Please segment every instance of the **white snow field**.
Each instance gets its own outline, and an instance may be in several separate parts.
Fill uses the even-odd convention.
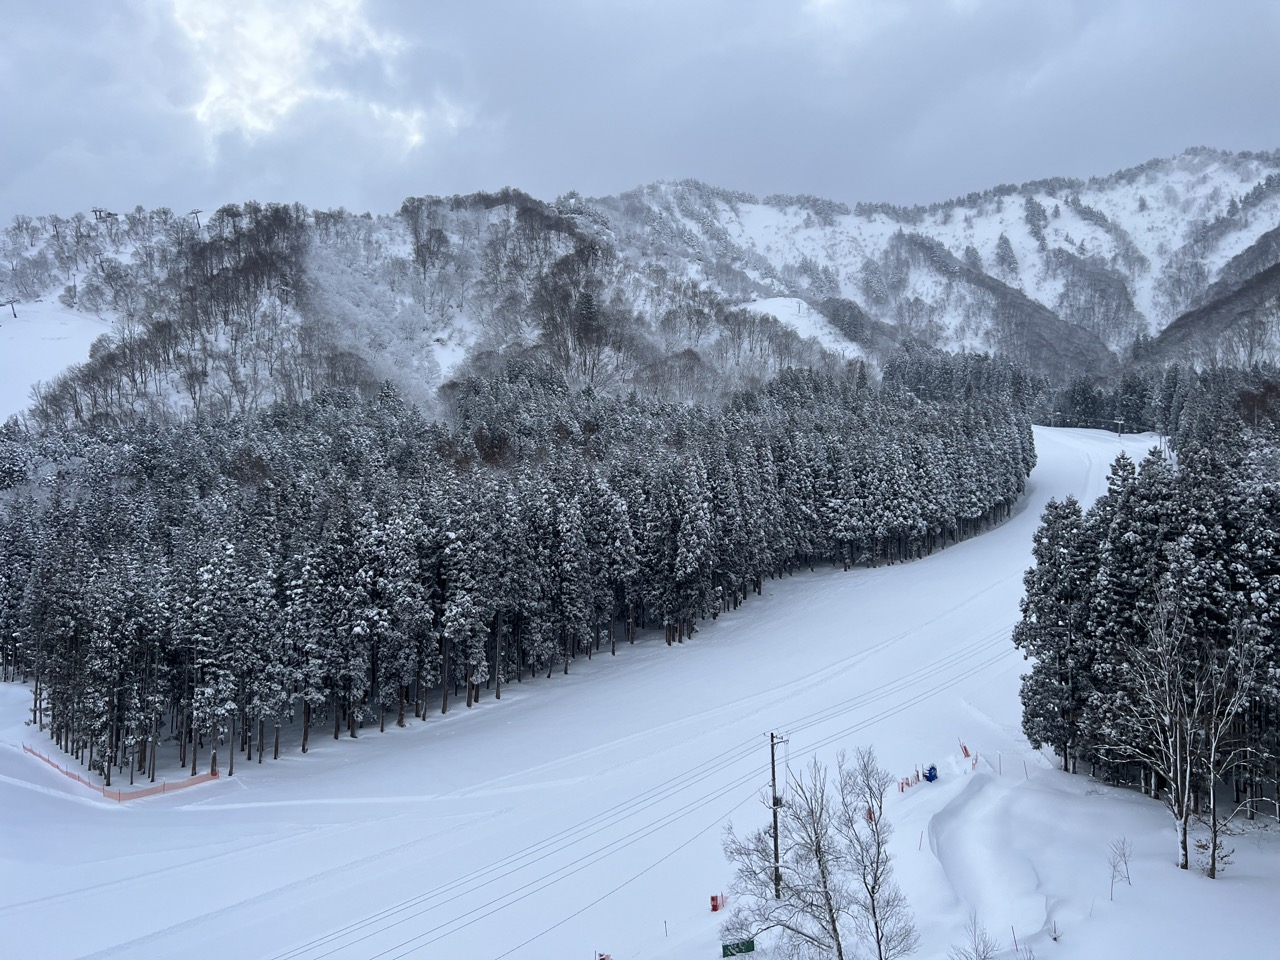
[[[0,306],[0,422],[29,407],[31,389],[37,382],[50,380],[72,365],[87,360],[92,342],[112,328],[110,322],[63,306],[54,299],[21,303],[12,306]]]
[[[1072,493],[1087,502],[1103,490],[1109,462],[1122,449],[1140,457],[1156,439],[1044,428],[1036,433],[1040,461],[1022,509],[1002,528],[919,562],[847,572],[826,568],[767,583],[766,593],[671,649],[653,636],[560,674],[506,687],[503,696],[396,730],[336,741],[317,729],[312,752],[258,765],[239,758],[233,778],[120,805],[96,796],[20,750],[23,742],[49,750],[45,736],[26,726],[28,690],[0,686],[0,936],[14,958],[479,958],[594,958],[597,950],[619,960],[691,960],[720,957],[719,915],[708,899],[728,888],[731,872],[719,849],[726,821],[745,831],[767,822],[768,731],[789,735],[780,759],[796,770],[814,753],[833,763],[838,749],[868,743],[895,776],[935,762],[941,778],[890,796],[897,872],[921,928],[920,958],[945,958],[972,909],[1009,958],[1191,957],[1272,955],[1280,928],[1280,826],[1263,818],[1234,840],[1235,862],[1218,881],[1175,869],[1175,838],[1164,807],[1139,795],[1061,772],[1021,737],[1017,693],[1024,662],[1009,642],[1034,529],[1047,498]],[[1123,835],[1133,844],[1132,881],[1109,894],[1108,842]]]

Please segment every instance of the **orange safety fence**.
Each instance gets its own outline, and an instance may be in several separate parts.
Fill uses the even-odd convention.
[[[218,774],[203,774],[181,780],[171,785],[166,782],[142,788],[123,790],[95,784],[75,772],[60,765],[49,757],[23,743],[23,748],[25,752],[38,758],[69,778],[91,789],[105,798],[121,802],[152,796],[160,795],[218,779]]]

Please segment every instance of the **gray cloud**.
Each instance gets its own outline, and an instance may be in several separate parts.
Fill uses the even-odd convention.
[[[389,0],[241,0],[237,5],[191,1],[37,5],[3,1],[10,42],[0,75],[6,95],[6,147],[0,157],[0,223],[17,213],[71,212],[95,205],[187,208],[250,198],[392,212],[408,194],[468,192],[511,184],[548,199],[571,188],[599,196],[660,178],[694,177],[754,192],[807,192],[845,200],[927,201],[1034,177],[1103,173],[1198,144],[1241,150],[1280,148],[1280,117],[1265,100],[1280,84],[1275,48],[1280,22],[1274,3],[1248,0],[1212,5],[1195,0],[891,0],[566,2],[423,3]]]

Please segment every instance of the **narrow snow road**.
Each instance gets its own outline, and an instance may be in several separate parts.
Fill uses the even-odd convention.
[[[1087,780],[1061,776],[1020,737],[1017,687],[1024,663],[1010,642],[1033,532],[1048,497],[1074,494],[1086,503],[1103,490],[1110,460],[1123,449],[1140,458],[1154,439],[1069,430],[1039,430],[1039,463],[1022,508],[1002,528],[916,563],[847,573],[827,568],[774,582],[736,613],[707,624],[691,642],[669,648],[657,637],[572,666],[572,674],[510,684],[502,696],[382,735],[372,728],[355,741],[313,737],[314,751],[261,765],[239,761],[234,779],[124,805],[106,804],[21,752],[20,742],[47,743],[22,723],[29,694],[19,687],[0,688],[0,925],[16,956],[117,958],[224,957],[302,960],[408,957],[612,957],[663,960],[719,956],[718,915],[709,912],[709,896],[726,889],[731,873],[719,849],[726,821],[748,830],[768,820],[759,795],[768,782],[768,731],[784,732],[783,770],[858,744],[874,744],[882,765],[898,776],[935,762],[943,776],[891,798],[899,876],[920,921],[923,956],[943,956],[973,908],[1007,946],[1014,934],[1040,945],[1057,926],[1102,932],[1116,926],[1087,916],[1106,888],[1104,809],[1116,814],[1143,856],[1162,864],[1162,812],[1142,799],[1086,797]]]

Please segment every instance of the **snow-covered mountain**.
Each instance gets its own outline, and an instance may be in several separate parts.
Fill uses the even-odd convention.
[[[16,218],[1,236],[0,302],[16,299],[21,317],[36,299],[103,320],[112,330],[80,367],[42,387],[39,416],[50,422],[202,410],[233,412],[331,387],[368,387],[390,377],[411,398],[427,403],[443,380],[500,352],[531,351],[550,360],[570,381],[608,390],[638,389],[685,400],[761,382],[788,366],[822,367],[864,358],[874,363],[898,342],[911,338],[944,348],[1005,353],[1061,386],[1077,376],[1108,378],[1129,360],[1252,363],[1280,356],[1280,153],[1231,153],[1201,148],[1087,181],[1062,177],[999,187],[926,206],[854,205],[808,196],[752,196],[691,181],[649,184],[615,197],[588,199],[571,193],[547,203],[510,188],[462,197],[409,197],[396,213],[377,215],[248,202],[182,216],[166,209]]]
[[[1015,353],[1051,372],[1058,364],[1052,353],[1085,372],[1109,353],[1118,359],[1141,337],[1159,335],[1189,312],[1221,302],[1255,280],[1254,300],[1275,306],[1275,280],[1255,281],[1280,259],[1280,153],[1233,153],[1196,149],[1088,181],[1062,177],[996,188],[928,206],[846,205],[813,197],[771,196],[760,199],[691,181],[653,185],[589,204],[605,214],[621,248],[636,258],[680,263],[686,274],[737,297],[800,296],[815,302],[843,297],[897,332],[956,349],[992,349]],[[1228,344],[1198,343],[1202,351]],[[1194,338],[1176,336],[1169,343],[1185,343]]]

